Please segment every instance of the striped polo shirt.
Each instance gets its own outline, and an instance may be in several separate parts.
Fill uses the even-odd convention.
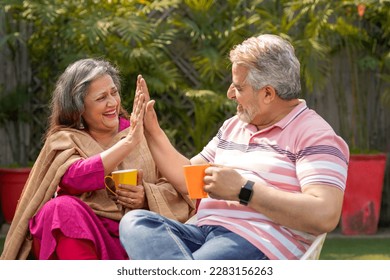
[[[260,131],[253,125],[241,121],[235,116],[225,121],[217,134],[200,153],[207,161],[228,166],[237,167],[236,171],[246,178],[270,187],[290,192],[301,192],[302,187],[309,184],[327,184],[345,191],[349,153],[348,147],[343,139],[336,135],[334,131],[328,123],[314,111],[308,108],[304,100],[300,100],[300,104],[293,109],[287,116],[272,126]],[[198,225],[221,225],[245,238],[266,254],[269,259],[299,259],[304,253],[315,238],[313,235],[285,227],[275,223],[264,215],[234,201],[228,201],[206,198],[201,200],[198,211]]]

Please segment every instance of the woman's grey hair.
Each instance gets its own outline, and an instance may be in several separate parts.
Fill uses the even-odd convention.
[[[107,61],[94,59],[81,59],[68,66],[58,80],[52,97],[51,106],[51,113],[49,127],[47,136],[57,131],[62,127],[76,128],[77,129],[83,127],[81,115],[84,113],[84,100],[91,82],[104,75],[110,75],[119,93],[121,88],[119,72],[116,68]],[[122,115],[127,113],[121,108]]]
[[[278,95],[281,99],[288,100],[298,98],[301,91],[300,76],[300,63],[295,55],[293,46],[287,40],[275,35],[266,34],[256,37],[252,37],[247,39],[242,43],[234,47],[230,52],[230,61],[239,65],[243,65],[249,69],[246,80],[254,90],[258,90],[267,85],[272,86],[276,91]]]

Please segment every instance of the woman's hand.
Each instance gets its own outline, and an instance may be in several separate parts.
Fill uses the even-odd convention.
[[[147,207],[147,202],[144,188],[142,184],[143,171],[142,170],[138,170],[137,180],[137,184],[136,186],[130,185],[125,185],[123,184],[119,185],[119,187],[116,192],[117,196],[117,202],[129,209],[146,209]]]
[[[128,141],[132,143],[137,144],[141,142],[143,137],[143,124],[146,105],[145,98],[142,87],[140,83],[142,76],[139,75],[137,78],[137,82],[136,91],[133,104],[132,112],[130,118],[130,129],[128,134],[126,137]]]

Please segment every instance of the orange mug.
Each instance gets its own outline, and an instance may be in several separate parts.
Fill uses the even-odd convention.
[[[208,197],[207,191],[206,193],[203,188],[204,184],[205,170],[208,167],[212,165],[208,164],[202,164],[200,165],[187,165],[183,166],[186,184],[189,196],[192,199],[199,199]]]
[[[137,183],[137,173],[138,173],[137,169],[127,169],[125,170],[120,170],[114,171],[109,175],[105,176],[105,183],[106,188],[114,194],[115,194],[107,184],[106,179],[109,179],[113,181],[115,186],[116,190],[120,184],[132,185],[136,185]]]

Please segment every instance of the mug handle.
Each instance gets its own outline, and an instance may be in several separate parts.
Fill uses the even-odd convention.
[[[104,177],[104,182],[106,189],[108,189],[112,194],[117,195],[112,189],[111,191],[111,188],[107,185],[106,180],[107,179],[109,178],[110,179],[113,181],[114,181],[112,176],[108,175]]]

